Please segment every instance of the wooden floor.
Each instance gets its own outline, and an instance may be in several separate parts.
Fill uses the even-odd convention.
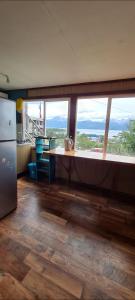
[[[0,221],[0,300],[26,300],[38,299],[42,300],[51,299],[66,300],[70,299],[103,300],[130,300],[135,299],[135,203],[133,199],[128,201],[124,199],[106,197],[94,191],[83,190],[58,184],[50,185],[33,183],[24,178],[18,180],[18,207],[16,211]]]

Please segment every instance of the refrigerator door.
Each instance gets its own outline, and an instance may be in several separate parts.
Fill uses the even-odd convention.
[[[5,99],[1,99],[0,97],[0,141],[9,140],[16,140],[16,105],[14,101],[12,101]]]
[[[1,218],[5,216],[14,209],[16,208],[17,204],[17,184],[16,165],[16,143],[15,141],[12,141],[8,142],[0,142],[0,218]]]

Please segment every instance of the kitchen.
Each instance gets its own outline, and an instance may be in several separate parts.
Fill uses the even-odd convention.
[[[135,45],[134,31],[135,21],[135,1],[48,1],[0,1],[0,34],[1,38],[0,47],[0,300],[32,300],[55,299],[68,300],[135,299],[135,160],[135,65],[134,55]]]

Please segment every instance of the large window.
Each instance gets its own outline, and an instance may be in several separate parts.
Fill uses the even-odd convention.
[[[47,136],[56,137],[56,146],[63,147],[64,147],[64,140],[68,133],[68,119],[69,101],[50,101],[45,103],[45,128],[46,134]]]
[[[77,102],[76,140],[75,145],[76,149],[95,153],[94,155],[99,152],[99,156],[105,158],[105,156],[112,157],[112,155],[117,155],[117,160],[119,160],[118,156],[135,156],[135,97],[132,96],[128,97],[117,97],[105,96],[107,97],[79,98]],[[34,144],[35,140],[34,135],[44,135],[52,137],[56,137],[56,146],[64,148],[64,138],[71,133],[68,132],[69,114],[69,98],[61,98],[59,99],[52,99],[28,101],[24,102],[24,124],[25,140],[30,141]],[[70,117],[76,119],[71,110]]]
[[[103,153],[103,158],[108,154],[126,156],[135,156],[135,97],[109,97],[104,98],[100,98],[78,99],[77,113],[76,136],[76,147],[77,149]]]
[[[38,135],[45,135],[51,137],[56,137],[56,146],[59,147],[64,147],[64,139],[68,134],[68,125],[69,103],[69,99],[53,99],[51,100],[40,100],[28,101],[24,102],[24,130],[25,140],[28,141],[32,142],[34,144],[35,140],[34,137]]]
[[[97,152],[103,152],[105,130],[107,106],[107,104],[108,98],[94,98],[92,99],[78,99],[77,112],[76,136],[76,148],[82,150],[92,151]]]
[[[28,139],[33,137],[39,133],[42,134],[44,133],[44,102],[42,101],[33,101],[35,102],[29,101],[31,102],[25,102],[24,105],[24,125],[25,137]]]
[[[110,122],[108,140],[107,152],[109,153],[121,155],[126,155],[131,156],[135,155],[135,97],[130,97],[128,98],[112,98],[111,112],[110,117]]]

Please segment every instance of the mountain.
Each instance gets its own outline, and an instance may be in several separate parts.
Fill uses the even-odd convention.
[[[67,120],[68,119],[59,117],[56,117],[46,120],[46,127],[51,128],[56,128],[54,127],[59,128],[66,128],[67,126]]]
[[[91,121],[87,120],[85,121],[79,121],[78,124],[77,128],[80,129],[93,129],[104,130],[105,126],[105,121],[99,121],[101,122],[95,121]],[[123,130],[127,130],[129,122],[128,120],[124,121],[126,120],[116,121],[118,120],[112,120],[110,121],[110,125],[109,129],[112,130],[119,130],[119,131]]]
[[[78,121],[77,128],[80,129],[93,129],[104,130],[105,126],[105,121],[96,121],[86,120],[84,121]],[[66,128],[67,124],[66,120],[65,118],[57,117],[53,117],[55,118],[49,119],[46,122],[46,126],[49,128]],[[110,130],[117,130],[121,131],[123,130],[127,130],[129,122],[129,120],[128,119],[124,120],[126,119],[116,120],[114,119],[110,121]]]

